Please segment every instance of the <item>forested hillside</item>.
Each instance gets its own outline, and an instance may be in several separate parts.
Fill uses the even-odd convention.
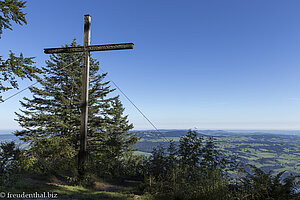
[[[267,172],[271,170],[274,172],[278,172],[284,170],[287,172],[292,173],[296,175],[300,175],[300,133],[281,131],[277,131],[275,135],[272,131],[246,131],[235,131],[233,132],[227,131],[202,130],[198,132],[200,136],[206,137],[213,136],[216,145],[220,151],[227,155],[236,155],[240,161],[257,166],[259,168]],[[167,146],[168,141],[173,140],[177,145],[180,139],[188,130],[164,130],[160,132],[154,131],[135,131],[142,138],[136,145],[140,152],[146,155],[152,151],[152,149],[159,145]]]
[[[63,170],[65,165],[58,169],[50,161],[44,160],[48,166],[46,171],[40,171],[39,160],[27,162],[24,156],[6,166],[12,166],[13,163],[18,164],[13,171],[6,171],[6,187],[16,182],[19,186],[13,190],[23,189],[24,178],[37,181],[36,175],[43,176],[46,182],[53,181],[53,177],[74,191],[65,193],[62,188],[47,187],[47,190],[55,191],[64,198],[68,198],[73,194],[79,199],[94,199],[115,197],[115,199],[129,199],[133,197],[143,199],[254,199],[258,198],[289,199],[296,199],[300,196],[296,194],[299,187],[297,178],[289,173],[296,175],[299,174],[298,156],[292,157],[300,152],[297,145],[300,137],[296,135],[257,133],[234,133],[218,131],[197,131],[201,134],[194,131],[176,130],[178,131],[164,130],[159,133],[151,131],[132,131],[142,139],[134,145],[140,149],[133,154],[130,159],[123,163],[122,173],[95,175],[95,168],[88,172],[88,178],[85,183],[80,184],[90,189],[81,194],[71,185],[77,185],[75,177],[71,178],[70,174]],[[1,147],[6,154],[2,154],[2,158],[9,155],[20,155],[20,150],[9,143],[3,143]],[[0,135],[1,141],[15,141],[25,144],[12,135]],[[110,196],[106,193],[91,193],[92,188],[102,191],[114,191],[114,195]],[[27,175],[17,178],[12,172],[16,170],[20,170]],[[279,158],[287,165],[273,165],[269,162],[279,162]],[[281,155],[280,157],[272,157],[274,153]],[[99,165],[96,169],[108,169]],[[34,164],[34,169],[28,166]],[[45,190],[44,186],[38,190]],[[132,181],[136,183],[127,185]],[[62,165],[65,161],[60,160]],[[70,181],[65,182],[66,178]],[[101,182],[102,186],[98,186]]]

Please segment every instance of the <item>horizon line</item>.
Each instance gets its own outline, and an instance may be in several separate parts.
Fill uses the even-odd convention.
[[[129,131],[146,131],[152,130],[150,131],[171,130],[200,130],[198,131],[205,130],[209,130],[218,131],[216,130],[223,131],[300,131],[300,127],[299,129],[270,129],[264,128],[266,129],[258,128],[259,129],[251,128],[244,128],[246,129],[240,128],[223,128],[225,129],[219,128],[184,128],[170,128],[154,129],[143,129],[137,128],[139,129],[133,129]],[[23,129],[21,129],[0,129],[0,131],[19,131]]]

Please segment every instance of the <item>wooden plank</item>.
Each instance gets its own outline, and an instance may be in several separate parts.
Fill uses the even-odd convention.
[[[116,50],[120,50],[133,49],[134,44],[132,43],[122,43],[118,44],[114,44],[96,45],[89,45],[87,48],[88,51],[105,51]],[[62,53],[69,53],[82,52],[84,51],[84,47],[80,46],[79,47],[75,47],[57,48],[45,48],[44,51],[45,54]]]
[[[58,48],[45,48],[44,51],[45,54],[62,53],[70,53],[79,52],[83,52],[84,48],[81,46],[79,47],[74,47]]]
[[[133,43],[108,44],[102,45],[90,45],[91,20],[91,15],[85,15],[84,22],[84,46],[73,47],[59,48],[45,48],[43,52],[47,54],[60,53],[70,53],[83,52],[83,76],[82,83],[83,81],[82,90],[82,102],[81,109],[82,107],[81,118],[81,124],[80,133],[81,137],[80,142],[80,148],[78,156],[78,172],[82,181],[85,173],[85,167],[87,159],[87,130],[88,108],[88,97],[89,75],[89,51],[103,51],[116,50],[133,49]]]
[[[120,50],[133,49],[134,44],[132,43],[122,43],[118,44],[114,44],[98,45],[92,45],[88,47],[88,51],[103,51],[116,50]]]
[[[83,67],[82,88],[82,102],[81,115],[80,140],[80,150],[78,160],[78,171],[80,176],[83,177],[85,173],[85,166],[87,159],[87,138],[88,110],[88,98],[89,90],[88,92],[89,86],[89,52],[86,47],[90,45],[91,23],[91,16],[89,15],[85,15],[84,20],[84,59],[83,63],[84,67]]]

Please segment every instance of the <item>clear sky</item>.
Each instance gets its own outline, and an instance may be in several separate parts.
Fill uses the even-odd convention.
[[[0,41],[0,55],[6,56],[9,50],[16,52],[23,52],[26,57],[35,56],[36,66],[43,66],[48,57],[43,52],[43,48],[57,47],[70,42],[76,37],[80,44],[83,40],[83,21],[85,13],[92,15],[92,27],[91,44],[97,44],[131,42],[135,43],[134,50],[105,52],[93,52],[93,57],[99,59],[101,66],[120,87],[159,129],[183,129],[196,127],[200,129],[300,129],[300,0],[279,1],[275,0],[183,0],[179,1],[171,0],[53,0],[49,1],[29,0],[26,9],[28,25],[22,26],[14,25],[14,31],[5,30]],[[18,129],[14,114],[20,107],[19,100],[25,96],[30,97],[30,92],[25,92],[0,105],[0,129]],[[126,109],[126,113],[136,129],[153,129],[150,125],[123,96],[121,99]],[[21,82],[20,89],[29,86],[29,81]],[[4,98],[17,91],[4,93]]]

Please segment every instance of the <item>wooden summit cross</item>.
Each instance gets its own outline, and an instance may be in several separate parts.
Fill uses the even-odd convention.
[[[84,56],[83,55],[84,60],[83,62],[84,68],[83,66],[83,71],[82,84],[83,82],[82,91],[82,102],[81,119],[80,136],[81,134],[80,145],[80,150],[78,156],[78,169],[79,175],[83,176],[85,172],[85,163],[87,159],[87,150],[86,152],[87,144],[87,133],[88,111],[88,97],[89,75],[89,51],[105,51],[114,50],[133,49],[133,43],[110,44],[104,45],[90,45],[91,21],[91,15],[84,15],[84,46],[77,47],[55,48],[48,48],[44,49],[44,53],[48,54],[59,53],[66,53],[83,52]]]

